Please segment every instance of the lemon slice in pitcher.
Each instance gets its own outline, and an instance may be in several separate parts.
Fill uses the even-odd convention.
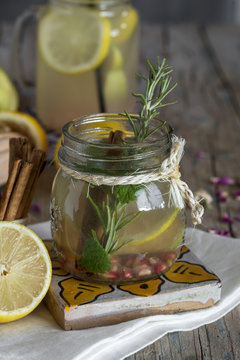
[[[38,41],[41,54],[45,61],[53,68],[57,71],[67,74],[79,74],[96,68],[104,59],[108,52],[110,40],[110,24],[108,20],[100,17],[93,11],[85,9],[77,10],[75,12],[59,11],[55,10],[48,13],[39,21]]]
[[[0,223],[0,314],[0,323],[9,322],[23,317],[30,313],[41,301],[45,295],[50,285],[52,270],[51,261],[47,250],[41,239],[32,231],[26,227],[17,223],[4,221]]]
[[[125,41],[129,38],[135,29],[138,23],[138,14],[136,10],[132,8],[133,9],[131,9],[127,11],[121,11],[120,14],[115,14],[117,15],[111,18],[110,17],[111,25],[111,32],[112,42],[115,44],[123,43]]]

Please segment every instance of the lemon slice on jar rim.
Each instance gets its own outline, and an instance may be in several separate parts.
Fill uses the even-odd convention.
[[[102,18],[94,11],[83,9],[72,11],[67,11],[54,9],[43,16],[39,23],[38,34],[38,44],[41,55],[47,64],[56,71],[65,74],[70,74],[74,75],[83,73],[91,70],[99,66],[106,56],[108,52],[110,41],[110,24],[108,19]]]
[[[24,317],[36,308],[45,295],[50,285],[51,280],[52,268],[51,261],[47,250],[41,239],[30,229],[23,225],[13,222],[2,221],[0,224],[0,310],[0,323],[9,322]]]

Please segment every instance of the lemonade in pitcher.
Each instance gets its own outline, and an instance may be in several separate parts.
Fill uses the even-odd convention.
[[[75,117],[92,113],[107,112],[121,112],[126,108],[133,112],[134,106],[131,94],[136,87],[136,80],[135,73],[137,68],[138,54],[138,14],[128,1],[110,0],[95,1],[91,0],[86,1],[80,0],[71,1],[67,0],[52,0],[47,8],[43,9],[38,25],[37,73],[36,90],[36,103],[37,113],[41,121],[50,129],[59,131],[64,124]]]

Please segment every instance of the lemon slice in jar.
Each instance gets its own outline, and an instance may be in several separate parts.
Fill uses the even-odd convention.
[[[49,12],[40,20],[38,34],[39,49],[42,56],[46,63],[56,71],[66,74],[80,74],[91,70],[97,67],[104,59],[108,52],[110,41],[110,24],[108,20],[99,16],[96,12],[85,9],[71,11],[55,10]]]
[[[51,279],[52,269],[51,261],[47,250],[41,239],[32,231],[26,227],[17,223],[4,221],[0,223],[0,314],[0,323],[9,322],[24,317],[37,307],[45,295],[49,287]]]
[[[179,212],[179,208],[171,208],[168,210],[162,210],[162,216],[160,216],[159,210],[157,211],[144,212],[142,219],[142,221],[138,221],[136,229],[136,224],[134,221],[126,227],[126,232],[127,230],[126,237],[127,239],[131,239],[128,246],[137,246],[147,242],[149,242],[157,238],[171,226],[175,220]],[[154,225],[149,231],[147,235],[146,224],[150,223]],[[140,214],[139,220],[142,218]]]

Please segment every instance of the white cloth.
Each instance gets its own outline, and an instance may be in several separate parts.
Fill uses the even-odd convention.
[[[167,333],[177,331],[187,331],[192,330],[202,325],[216,321],[240,303],[240,240],[214,235],[197,230],[188,229],[186,235],[187,241],[193,239],[188,246],[203,262],[206,266],[213,270],[220,278],[222,282],[222,296],[220,302],[211,308],[171,315],[156,315],[127,322],[116,325],[94,328],[83,330],[65,331],[60,328],[43,304],[26,317],[8,324],[0,324],[0,360],[43,360],[47,359],[70,360],[119,360],[137,351],[160,338]],[[42,223],[32,227],[41,237],[46,239],[50,237],[49,223]]]

